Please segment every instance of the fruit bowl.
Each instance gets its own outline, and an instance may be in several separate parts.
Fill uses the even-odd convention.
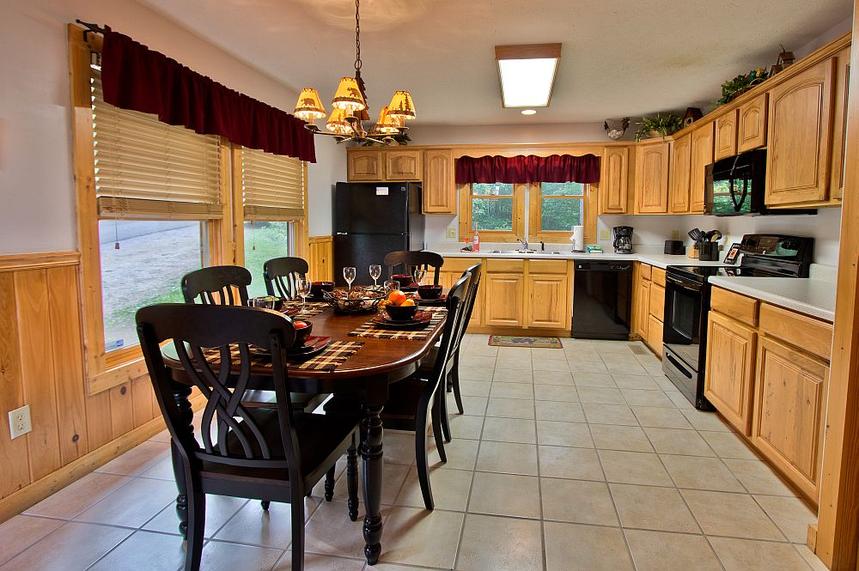
[[[323,296],[325,300],[334,307],[335,311],[341,313],[361,313],[374,311],[379,303],[384,297],[384,293],[367,288],[361,287],[354,287],[350,290],[342,289],[336,289],[332,291],[323,291]]]
[[[303,320],[293,320],[293,324],[295,331],[295,338],[292,349],[297,349],[303,347],[306,343],[311,333],[313,327],[311,322]]]
[[[393,305],[389,304],[385,306],[385,310],[393,321],[408,321],[413,319],[418,309],[417,305]]]
[[[437,299],[441,296],[442,290],[442,285],[420,285],[417,290],[419,297],[424,300],[433,300]]]

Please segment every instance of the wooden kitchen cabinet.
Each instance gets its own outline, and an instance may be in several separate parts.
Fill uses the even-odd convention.
[[[635,195],[636,213],[647,214],[666,214],[668,210],[669,178],[669,142],[665,141],[639,143],[637,147],[635,161]]]
[[[847,104],[849,92],[850,57],[850,48],[845,48],[835,56],[836,66],[834,92],[835,92],[833,141],[831,154],[830,183],[830,201],[838,205],[843,198],[845,177],[847,113]]]
[[[705,396],[736,429],[746,436],[750,436],[757,336],[756,330],[716,311],[709,311],[708,337],[705,365]]]
[[[631,329],[634,335],[639,338],[646,341],[647,337],[649,309],[651,267],[647,264],[639,262],[635,264],[633,276],[633,305]]]
[[[714,154],[714,122],[711,121],[704,125],[693,130],[691,134],[690,187],[690,213],[704,213],[706,166],[713,162]]]
[[[647,343],[654,352],[661,359],[663,355],[663,343],[662,339],[663,333],[663,322],[655,317],[654,315],[648,315]]]
[[[829,174],[833,112],[833,85],[835,58],[829,58],[807,69],[773,88],[769,93],[768,124],[768,143],[765,202],[769,206],[792,206],[825,202],[829,197]]]
[[[714,160],[717,161],[723,158],[731,157],[737,154],[738,130],[738,109],[733,109],[715,120],[715,137]]]
[[[601,165],[601,173],[598,202],[599,214],[628,214],[629,161],[630,147],[604,147]]]
[[[452,149],[433,149],[425,151],[423,159],[423,181],[422,190],[423,212],[435,214],[456,214],[456,194],[454,178],[454,161]]]
[[[754,414],[751,438],[757,449],[810,498],[817,501],[819,493],[823,430],[823,409],[830,369],[826,363],[775,339],[766,336],[761,338],[758,350]]]
[[[385,179],[383,156],[380,151],[371,149],[358,149],[347,151],[347,177],[348,181],[384,181]]]
[[[737,151],[740,153],[766,146],[767,124],[767,94],[763,93],[740,106],[738,110]]]
[[[491,273],[487,272],[483,281],[485,285],[485,323],[490,326],[519,327],[524,326],[524,299],[525,279],[522,273]]]
[[[672,145],[670,163],[670,176],[669,211],[673,213],[685,213],[689,211],[690,207],[691,139],[691,134],[687,134],[677,138]]]
[[[406,149],[404,150],[384,150],[385,170],[385,176],[387,181],[417,181],[422,179],[423,173],[423,151],[417,150]]]
[[[560,329],[571,326],[567,320],[570,284],[565,274],[535,274],[529,272],[527,285],[529,296],[526,313],[527,317],[526,323],[528,327]]]

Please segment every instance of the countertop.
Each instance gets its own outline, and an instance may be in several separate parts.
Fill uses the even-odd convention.
[[[709,278],[711,284],[788,309],[824,320],[831,323],[834,321],[836,290],[835,284],[823,280],[808,278],[748,277],[724,277],[719,276]]]
[[[689,258],[685,255],[679,255],[636,253],[629,254],[601,253],[591,253],[561,252],[556,254],[549,251],[530,253],[506,252],[492,253],[489,249],[478,253],[455,251],[450,252],[438,251],[443,257],[499,258],[504,259],[561,259],[601,261],[637,261],[649,264],[664,269],[668,266],[720,266],[725,264],[720,261],[705,261]]]

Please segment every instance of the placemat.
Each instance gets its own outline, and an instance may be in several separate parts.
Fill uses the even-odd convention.
[[[338,341],[331,342],[320,354],[304,361],[297,361],[287,360],[287,369],[314,370],[333,371],[345,362],[363,346],[363,342],[353,341]],[[250,359],[252,367],[271,369],[272,365],[270,354],[251,352]],[[203,350],[205,357],[210,364],[217,365],[220,361],[220,349],[216,348]],[[234,344],[231,348],[231,358],[237,362],[239,355],[239,348]]]
[[[441,307],[426,307],[421,310],[431,313],[430,324],[423,329],[415,330],[393,330],[380,328],[371,319],[349,333],[349,336],[383,339],[395,339],[422,340],[429,336],[434,330],[438,323],[444,319],[448,309]]]
[[[332,306],[328,303],[323,301],[321,302],[308,302],[303,306],[300,301],[286,301],[281,311],[292,318],[309,318],[318,315]]]

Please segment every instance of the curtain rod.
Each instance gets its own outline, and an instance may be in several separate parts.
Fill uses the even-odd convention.
[[[112,29],[108,26],[100,26],[94,23],[86,22],[80,19],[76,19],[76,23],[77,23],[87,28],[83,33],[84,35],[84,41],[88,41],[87,34],[92,33],[104,34],[106,31],[110,31]]]

